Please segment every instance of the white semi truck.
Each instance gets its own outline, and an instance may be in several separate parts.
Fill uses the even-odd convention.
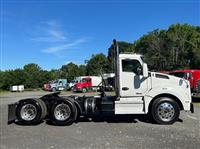
[[[115,68],[115,88],[116,96],[106,96],[103,90],[100,96],[85,97],[87,96],[80,97],[72,96],[59,96],[58,93],[49,94],[37,99],[30,98],[21,100],[16,103],[9,105],[8,112],[8,121],[10,122],[14,121],[23,124],[34,124],[46,119],[51,121],[56,125],[68,125],[73,123],[80,116],[92,116],[98,113],[99,114],[110,113],[115,115],[120,114],[148,114],[152,117],[154,121],[160,124],[172,124],[178,119],[181,110],[193,112],[193,105],[191,99],[191,95],[189,83],[187,80],[164,74],[155,72],[149,72],[146,63],[144,63],[142,56],[137,54],[119,54],[117,43],[114,39],[115,54],[114,58]]]

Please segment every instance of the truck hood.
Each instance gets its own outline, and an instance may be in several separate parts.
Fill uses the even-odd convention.
[[[152,80],[152,86],[155,87],[164,87],[169,88],[173,90],[173,89],[178,88],[183,91],[187,93],[188,94],[190,94],[190,85],[189,81],[182,78],[175,77],[175,76],[165,74],[156,72],[150,72]]]

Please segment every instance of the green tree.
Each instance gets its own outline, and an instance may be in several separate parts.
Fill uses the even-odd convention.
[[[107,57],[104,54],[100,53],[101,54],[92,55],[91,59],[88,62],[86,68],[86,74],[89,75],[100,75],[100,73],[105,73],[109,72],[109,65]]]
[[[122,41],[118,41],[117,43],[119,47],[119,53],[132,52],[134,52],[133,44],[126,42]],[[114,60],[113,62],[114,56],[114,48],[112,43],[111,45],[108,49],[108,55],[107,59],[108,57],[108,62],[109,72],[114,72]]]
[[[172,70],[176,69],[193,68],[199,69],[200,63],[200,36],[199,27],[195,27],[187,24],[180,25],[182,24],[174,24],[176,25],[172,25],[166,30],[158,30],[158,29],[143,36],[141,38],[134,42],[134,48],[137,53],[141,53],[142,54],[146,57],[146,61],[147,61],[151,70],[157,70],[155,71],[164,70]]]
[[[3,89],[9,89],[10,86],[15,85],[20,85],[24,84],[25,80],[25,75],[22,69],[16,69],[14,70],[10,70],[3,72],[2,70],[0,73],[0,88]]]
[[[84,65],[80,65],[78,69],[79,75],[80,76],[85,76],[86,74],[86,66]]]
[[[79,70],[77,65],[71,62],[72,63],[66,64],[68,65],[63,65],[60,70],[60,77],[63,78],[67,78],[68,81],[70,81],[74,79],[75,77],[79,76]]]
[[[25,80],[25,87],[28,88],[34,88],[41,87],[43,84],[43,82],[41,78],[42,78],[42,71],[40,67],[37,64],[31,63],[29,64],[28,64],[24,66]]]

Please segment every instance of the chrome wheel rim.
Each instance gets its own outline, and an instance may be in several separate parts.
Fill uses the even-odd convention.
[[[37,113],[37,111],[36,107],[32,104],[27,104],[23,106],[22,107],[20,113],[22,119],[27,121],[31,121],[32,120],[36,117]]]
[[[55,118],[58,120],[62,121],[66,120],[70,117],[71,113],[70,107],[68,105],[61,103],[63,104],[59,104],[55,107],[54,114]]]
[[[169,102],[165,102],[161,104],[160,104],[157,109],[157,111],[159,118],[163,121],[167,122],[172,120],[175,114],[175,110],[172,104],[168,103]]]
[[[84,89],[83,87],[82,92],[85,93],[86,91],[85,87]]]

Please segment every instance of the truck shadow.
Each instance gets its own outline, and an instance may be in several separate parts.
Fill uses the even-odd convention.
[[[110,123],[137,123],[144,122],[142,123],[156,124],[154,125],[158,124],[156,123],[147,115],[113,115],[115,116],[107,115],[99,115],[101,116],[96,115],[98,116],[88,117],[81,117],[74,122],[77,123],[82,123],[86,122],[89,123],[87,122],[101,123],[105,122]],[[49,119],[48,121],[47,119],[46,124],[55,126]],[[179,118],[177,122],[181,122],[182,124],[183,120]]]
[[[80,122],[93,122],[97,123],[99,122],[116,123],[141,123],[139,122],[154,124],[158,124],[156,123],[147,115],[115,115],[113,116],[96,116],[89,118],[79,118],[79,121],[78,119],[77,123]],[[183,122],[183,120],[182,119],[178,119],[177,123],[178,122]]]
[[[39,122],[39,123],[25,124],[15,121],[17,122],[14,122],[8,123],[9,125],[13,123],[17,124],[15,125],[28,126],[36,126],[41,124],[45,122],[43,121],[45,120]]]

